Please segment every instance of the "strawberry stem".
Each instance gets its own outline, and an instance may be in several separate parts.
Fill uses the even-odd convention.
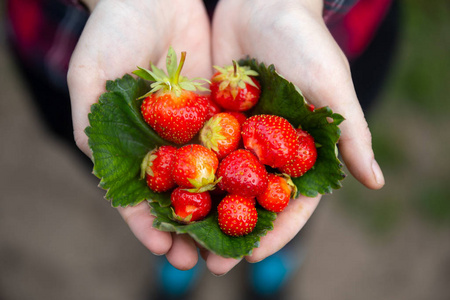
[[[235,77],[235,79],[238,75],[238,64],[235,60],[231,61],[233,62],[233,77]]]
[[[186,57],[186,53],[184,50],[182,53],[181,51],[181,56],[179,64],[176,72],[174,77],[174,81],[173,84],[177,85],[179,83],[179,79],[181,72],[182,68],[183,68]]]

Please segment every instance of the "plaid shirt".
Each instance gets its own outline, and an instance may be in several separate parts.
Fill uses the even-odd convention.
[[[86,22],[89,15],[87,11],[74,0],[8,0],[7,13],[7,25],[8,35],[18,56],[31,71],[39,72],[42,76],[46,76],[53,85],[60,88],[66,88],[66,76],[70,57]],[[389,6],[391,0],[324,0],[324,6],[323,17],[330,31],[344,52],[350,60],[355,58],[362,53],[370,41]],[[211,16],[216,1],[205,1],[206,6]]]

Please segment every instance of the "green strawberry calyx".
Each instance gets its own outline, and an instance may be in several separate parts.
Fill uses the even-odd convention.
[[[293,199],[297,193],[298,190],[296,185],[294,183],[291,178],[288,174],[283,173],[283,174],[278,175],[285,179],[288,185],[291,189],[291,193],[290,198]]]
[[[219,181],[221,181],[221,177],[217,179],[214,173],[209,173],[203,177],[196,179],[188,179],[188,181],[192,184],[193,188],[187,189],[189,192],[194,193],[201,193],[206,191],[210,191],[214,189]]]
[[[219,151],[218,145],[218,141],[227,139],[224,135],[220,133],[222,129],[223,128],[219,125],[222,119],[221,117],[216,117],[208,120],[205,124],[200,134],[200,139],[203,145],[209,149],[211,149],[217,152]]]
[[[183,91],[208,91],[210,90],[202,86],[206,83],[210,82],[206,79],[200,77],[191,79],[181,75],[181,71],[184,65],[186,57],[186,52],[181,52],[181,56],[179,64],[177,62],[177,57],[176,53],[172,47],[170,47],[166,58],[166,65],[167,73],[163,70],[158,68],[151,62],[151,70],[143,68],[138,66],[138,70],[133,71],[132,73],[145,80],[154,82],[150,86],[151,90],[138,99],[145,98],[158,91],[166,92],[173,92],[178,98]]]
[[[254,77],[259,75],[258,73],[247,66],[241,66],[233,59],[233,65],[228,66],[224,67],[216,66],[212,66],[220,73],[214,77],[214,81],[220,82],[219,89],[223,90],[230,87],[231,94],[234,100],[238,93],[239,89],[246,89],[246,83],[256,88],[259,88],[253,81],[251,77]]]
[[[144,179],[146,175],[147,174],[151,176],[154,176],[154,173],[152,169],[153,163],[153,162],[157,157],[157,155],[155,155],[156,150],[153,150],[148,152],[142,161],[141,166],[140,179]]]
[[[183,224],[188,224],[192,223],[192,213],[184,217],[180,216],[176,214],[174,209],[171,207],[172,216],[171,216],[173,220]]]

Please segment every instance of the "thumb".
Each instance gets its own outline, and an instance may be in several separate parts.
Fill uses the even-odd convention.
[[[328,106],[336,113],[340,114],[346,119],[340,124],[341,134],[339,145],[343,160],[351,174],[359,181],[367,187],[373,189],[380,189],[384,184],[384,178],[381,170],[375,159],[372,147],[372,137],[354,88],[348,60],[338,46],[321,20],[312,21],[308,23],[310,29],[305,34],[308,38],[298,45],[292,45],[293,49],[299,49],[295,52],[303,54],[296,59],[294,64],[290,61],[282,60],[278,66],[280,73],[285,75],[286,79],[291,79],[302,91],[305,98],[317,107]]]
[[[328,105],[334,112],[342,115],[346,119],[340,124],[341,136],[338,146],[343,160],[351,174],[359,181],[367,187],[371,189],[381,189],[385,183],[383,174],[374,156],[371,133],[356,94],[351,77],[350,71],[346,58],[342,55],[340,59],[328,64],[328,68],[326,73],[319,76],[321,82],[326,82],[326,85],[317,83],[314,89],[307,89],[304,94],[307,99],[320,106]]]
[[[339,144],[339,149],[345,164],[350,172],[356,179],[369,188],[374,189],[380,189],[385,183],[383,174],[380,167],[375,159],[372,147],[372,140],[370,131],[360,106],[356,105],[348,107],[342,107],[338,104],[333,108],[347,118],[341,125],[341,130],[342,134]]]

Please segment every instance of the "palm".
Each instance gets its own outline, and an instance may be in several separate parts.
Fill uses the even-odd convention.
[[[120,5],[107,1],[100,2],[92,14],[81,37],[71,61],[68,79],[74,113],[73,118],[76,139],[79,146],[85,153],[89,155],[85,136],[83,131],[87,124],[87,114],[90,104],[94,103],[104,90],[105,81],[120,77],[134,70],[139,66],[147,67],[151,61],[160,67],[164,67],[167,50],[171,45],[178,51],[188,51],[188,57],[183,70],[183,75],[208,77],[211,71],[210,67],[209,26],[206,14],[201,4],[196,2],[197,6],[190,2],[187,6],[185,1],[179,1],[179,5],[168,5],[174,2],[162,1],[152,6],[139,3]]]
[[[213,25],[212,45],[213,51],[213,63],[219,65],[230,64],[231,60],[249,56],[267,64],[274,64],[278,72],[301,89],[306,99],[318,107],[329,106],[336,112],[346,117],[346,121],[341,125],[342,133],[340,148],[343,158],[352,174],[365,185],[371,188],[380,188],[384,182],[375,176],[373,152],[371,148],[370,133],[353,87],[348,62],[328,31],[322,19],[322,1],[309,2],[311,6],[303,5],[301,1],[258,1],[232,0],[220,2],[216,10]],[[301,229],[316,207],[320,198],[312,198],[300,197],[289,204],[288,209],[279,215],[275,223],[275,230],[262,239],[261,245],[248,260],[257,261],[273,253],[282,247]]]
[[[113,80],[135,70],[137,66],[148,67],[151,62],[164,69],[167,51],[170,45],[179,52],[186,51],[188,55],[182,73],[189,77],[210,77],[211,71],[209,20],[200,1],[155,1],[130,1],[126,3],[111,1],[100,1],[90,17],[71,60],[68,81],[71,97],[75,138],[80,149],[88,155],[91,155],[84,130],[88,124],[87,117],[90,107],[104,90],[106,80]],[[166,254],[173,265],[181,269],[190,269],[197,261],[197,253],[194,241],[184,236],[173,236],[169,233],[156,231],[152,226],[153,219],[146,204],[143,203],[134,207],[120,208],[120,212],[138,239],[152,252],[158,254]]]

